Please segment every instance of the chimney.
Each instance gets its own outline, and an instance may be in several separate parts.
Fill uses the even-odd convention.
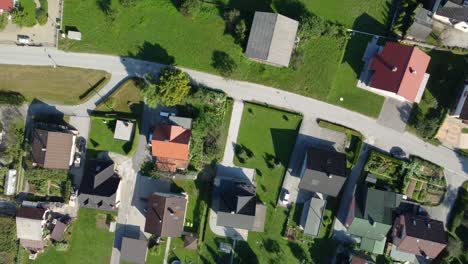
[[[331,179],[332,178],[332,174],[328,173],[327,174],[328,178]]]
[[[42,149],[40,150],[44,152],[48,150],[46,148],[42,148]]]
[[[171,209],[173,208],[168,207],[168,212],[169,210],[171,217],[174,213],[175,212]]]
[[[414,75],[418,74],[417,73],[417,72],[414,68],[410,67],[409,69],[411,74]]]
[[[430,229],[431,228],[431,224],[429,223],[427,223],[427,228]]]
[[[392,67],[392,72],[395,72],[399,69],[395,66]]]
[[[413,219],[411,220],[413,225],[416,225],[416,223],[415,219]]]

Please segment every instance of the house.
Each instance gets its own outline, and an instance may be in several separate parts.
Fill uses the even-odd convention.
[[[65,230],[67,226],[66,224],[56,219],[54,219],[54,223],[52,231],[50,236],[51,240],[58,241],[63,241],[63,238]]]
[[[375,54],[370,63],[370,69],[373,75],[370,77],[369,86],[374,89],[371,91],[387,96],[394,97],[401,100],[406,100],[410,102],[420,102],[430,75],[426,73],[431,58],[417,47],[403,45],[395,42],[387,42],[383,48]]]
[[[14,7],[13,0],[0,0],[0,14],[4,12],[10,12],[12,11]]]
[[[123,120],[117,120],[114,132],[114,139],[122,140],[126,141],[130,141],[132,137],[134,128],[134,123],[129,121]]]
[[[427,217],[419,216],[415,216],[407,214],[402,214],[395,219],[392,231],[392,236],[393,244],[392,253],[393,257],[398,256],[398,251],[412,254],[417,256],[421,256],[428,259],[433,259],[437,257],[447,245],[448,239],[447,234],[445,231],[443,222],[431,219]]]
[[[446,25],[452,26],[454,28],[462,31],[468,34],[468,0],[449,0],[444,6],[439,8],[433,15],[433,19],[438,21]]]
[[[453,116],[458,118],[463,121],[463,122],[468,124],[468,99],[467,101],[468,95],[468,84],[465,84],[464,89],[459,99],[456,107],[454,112],[452,114]]]
[[[313,147],[307,150],[303,163],[301,171],[301,180],[299,184],[299,189],[307,191],[319,193],[336,197],[339,193],[346,180],[346,154],[334,151],[320,149]]]
[[[395,210],[399,207],[402,200],[402,196],[395,193],[373,189],[363,186],[359,186],[352,200],[345,223],[345,225],[348,229],[347,232],[360,244],[359,249],[375,254],[382,254],[386,243],[387,235],[392,227]]]
[[[70,132],[62,131],[54,131],[36,128],[33,130],[32,141],[32,146],[31,157],[34,166],[38,166],[43,168],[56,169],[68,169],[72,164],[74,159],[76,135]]]
[[[47,221],[47,216],[48,210],[41,208],[26,207],[22,207],[17,209],[16,214],[16,223],[17,237],[24,248],[30,251],[35,252],[41,250],[45,247],[46,243],[43,238],[43,232],[45,225]]]
[[[217,225],[248,230],[258,232],[263,232],[265,223],[266,211],[266,206],[258,200],[256,193],[256,189],[253,185],[241,182],[236,182],[228,180],[221,180],[219,185],[215,191],[219,193],[217,219]]]
[[[143,238],[144,239],[136,239],[127,237],[123,237],[121,246],[120,261],[125,263],[144,264],[146,263],[148,244],[147,240]]]
[[[311,199],[304,203],[304,204],[300,220],[300,227],[304,230],[304,234],[309,235],[314,237],[319,235],[320,228],[322,221],[323,213],[325,209],[326,205],[326,201],[316,197],[312,197]]]
[[[115,173],[113,161],[95,160],[86,161],[86,167],[82,182],[79,189],[78,202],[79,200],[80,207],[90,208],[104,210],[117,210],[117,208],[119,201],[118,197],[120,180],[119,176]]]
[[[145,226],[145,232],[153,234],[159,237],[179,237],[182,235],[185,218],[185,213],[187,201],[187,197],[185,195],[170,193],[155,192],[149,197],[148,202],[146,221]]]
[[[279,66],[288,67],[295,44],[297,29],[298,31],[298,21],[291,19],[280,14],[263,12],[255,12],[246,50],[245,55],[250,59],[275,66]]]
[[[432,30],[432,12],[420,6],[418,6],[415,11],[414,20],[413,24],[410,27],[406,33],[406,38],[412,39],[425,42],[428,36],[431,34]]]
[[[191,119],[178,117],[173,117],[170,124],[161,124],[154,129],[153,135],[151,143],[152,147],[152,155],[156,161],[157,170],[164,171],[174,172],[179,169],[184,170],[187,168],[189,160],[189,144],[191,136]]]

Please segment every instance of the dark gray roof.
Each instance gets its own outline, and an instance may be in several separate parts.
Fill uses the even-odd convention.
[[[243,183],[229,181],[227,180],[222,180],[218,188],[219,196],[220,196],[218,210],[217,225],[245,229],[253,231],[263,232],[266,213],[266,206],[261,203],[257,200],[255,186]]]
[[[128,262],[138,264],[145,264],[146,260],[147,252],[147,241],[143,239],[135,239],[127,237],[123,237],[122,242],[120,259],[124,262]]]
[[[300,223],[303,229],[305,234],[313,236],[318,236],[323,215],[324,210],[326,205],[326,201],[321,199],[313,197],[305,203],[302,211]]]
[[[299,188],[307,191],[316,192],[336,197],[339,193],[346,180],[346,155],[340,152],[324,150],[317,148],[309,148],[306,154],[305,160],[306,164],[304,173],[299,184]]]
[[[400,217],[404,217],[405,223],[405,227],[406,235],[412,237],[425,240],[439,243],[443,244],[447,244],[447,235],[445,231],[443,222],[436,220],[428,218],[429,217],[419,216],[403,215]]]
[[[182,127],[186,129],[192,129],[192,119],[190,118],[181,117],[177,116],[169,116],[169,118],[171,125],[174,125]]]
[[[90,160],[86,162],[86,167],[85,174],[79,189],[80,194],[78,198],[80,206],[90,208],[106,210],[115,210],[116,194],[120,181],[119,177],[114,170],[114,164],[112,161],[96,160]]]
[[[443,7],[437,11],[437,15],[449,18],[449,19],[457,21],[463,21],[468,22],[468,7],[461,8],[459,7]]]
[[[423,41],[424,40],[430,35],[432,31],[432,27],[420,23],[416,21],[415,21],[409,29],[407,33],[407,36],[419,40]]]
[[[61,241],[63,240],[63,236],[66,228],[67,227],[66,224],[62,223],[61,221],[57,221],[50,236],[51,239],[57,241]]]
[[[298,25],[297,21],[275,13],[259,12],[255,12],[254,18],[251,29],[245,55],[250,58],[281,66],[288,66],[294,46]]]
[[[363,186],[360,186],[356,191],[356,198],[355,217],[356,217],[389,225],[392,225],[393,219],[394,210],[398,208],[402,201],[402,196],[399,194],[391,192],[374,189]]]

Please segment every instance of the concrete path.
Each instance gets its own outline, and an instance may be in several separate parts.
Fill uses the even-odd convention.
[[[163,264],[167,264],[168,263],[168,259],[171,243],[171,237],[168,237],[167,240],[166,244],[165,253],[164,257]]]
[[[234,157],[235,153],[235,145],[237,141],[238,134],[241,122],[244,105],[243,101],[234,100],[232,113],[229,128],[226,144],[226,146],[223,158],[222,164],[228,166],[233,166]]]

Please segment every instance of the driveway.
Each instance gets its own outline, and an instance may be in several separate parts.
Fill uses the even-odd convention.
[[[401,133],[405,131],[406,125],[410,115],[412,107],[411,103],[405,101],[401,101],[390,97],[387,97],[382,108],[377,121],[381,125],[397,131]]]
[[[321,128],[317,123],[317,119],[315,118],[304,117],[299,132],[289,163],[283,183],[282,188],[282,193],[278,199],[282,199],[285,191],[288,191],[290,195],[290,201],[297,203],[304,203],[310,196],[309,192],[300,191],[298,187],[301,177],[300,173],[306,151],[311,146],[319,147],[325,149],[333,149],[339,151],[344,151],[346,136],[344,133],[340,133],[327,129]],[[284,206],[279,200],[278,205]]]
[[[241,122],[244,105],[243,101],[234,100],[232,113],[231,116],[228,134],[222,164],[228,166],[233,166],[234,157],[235,153],[235,145],[237,141],[238,134]]]
[[[450,148],[459,148],[463,149],[467,147],[462,145],[461,135],[464,128],[468,128],[468,125],[463,123],[460,119],[451,116],[447,116],[436,134],[436,138],[440,140],[442,144]]]

